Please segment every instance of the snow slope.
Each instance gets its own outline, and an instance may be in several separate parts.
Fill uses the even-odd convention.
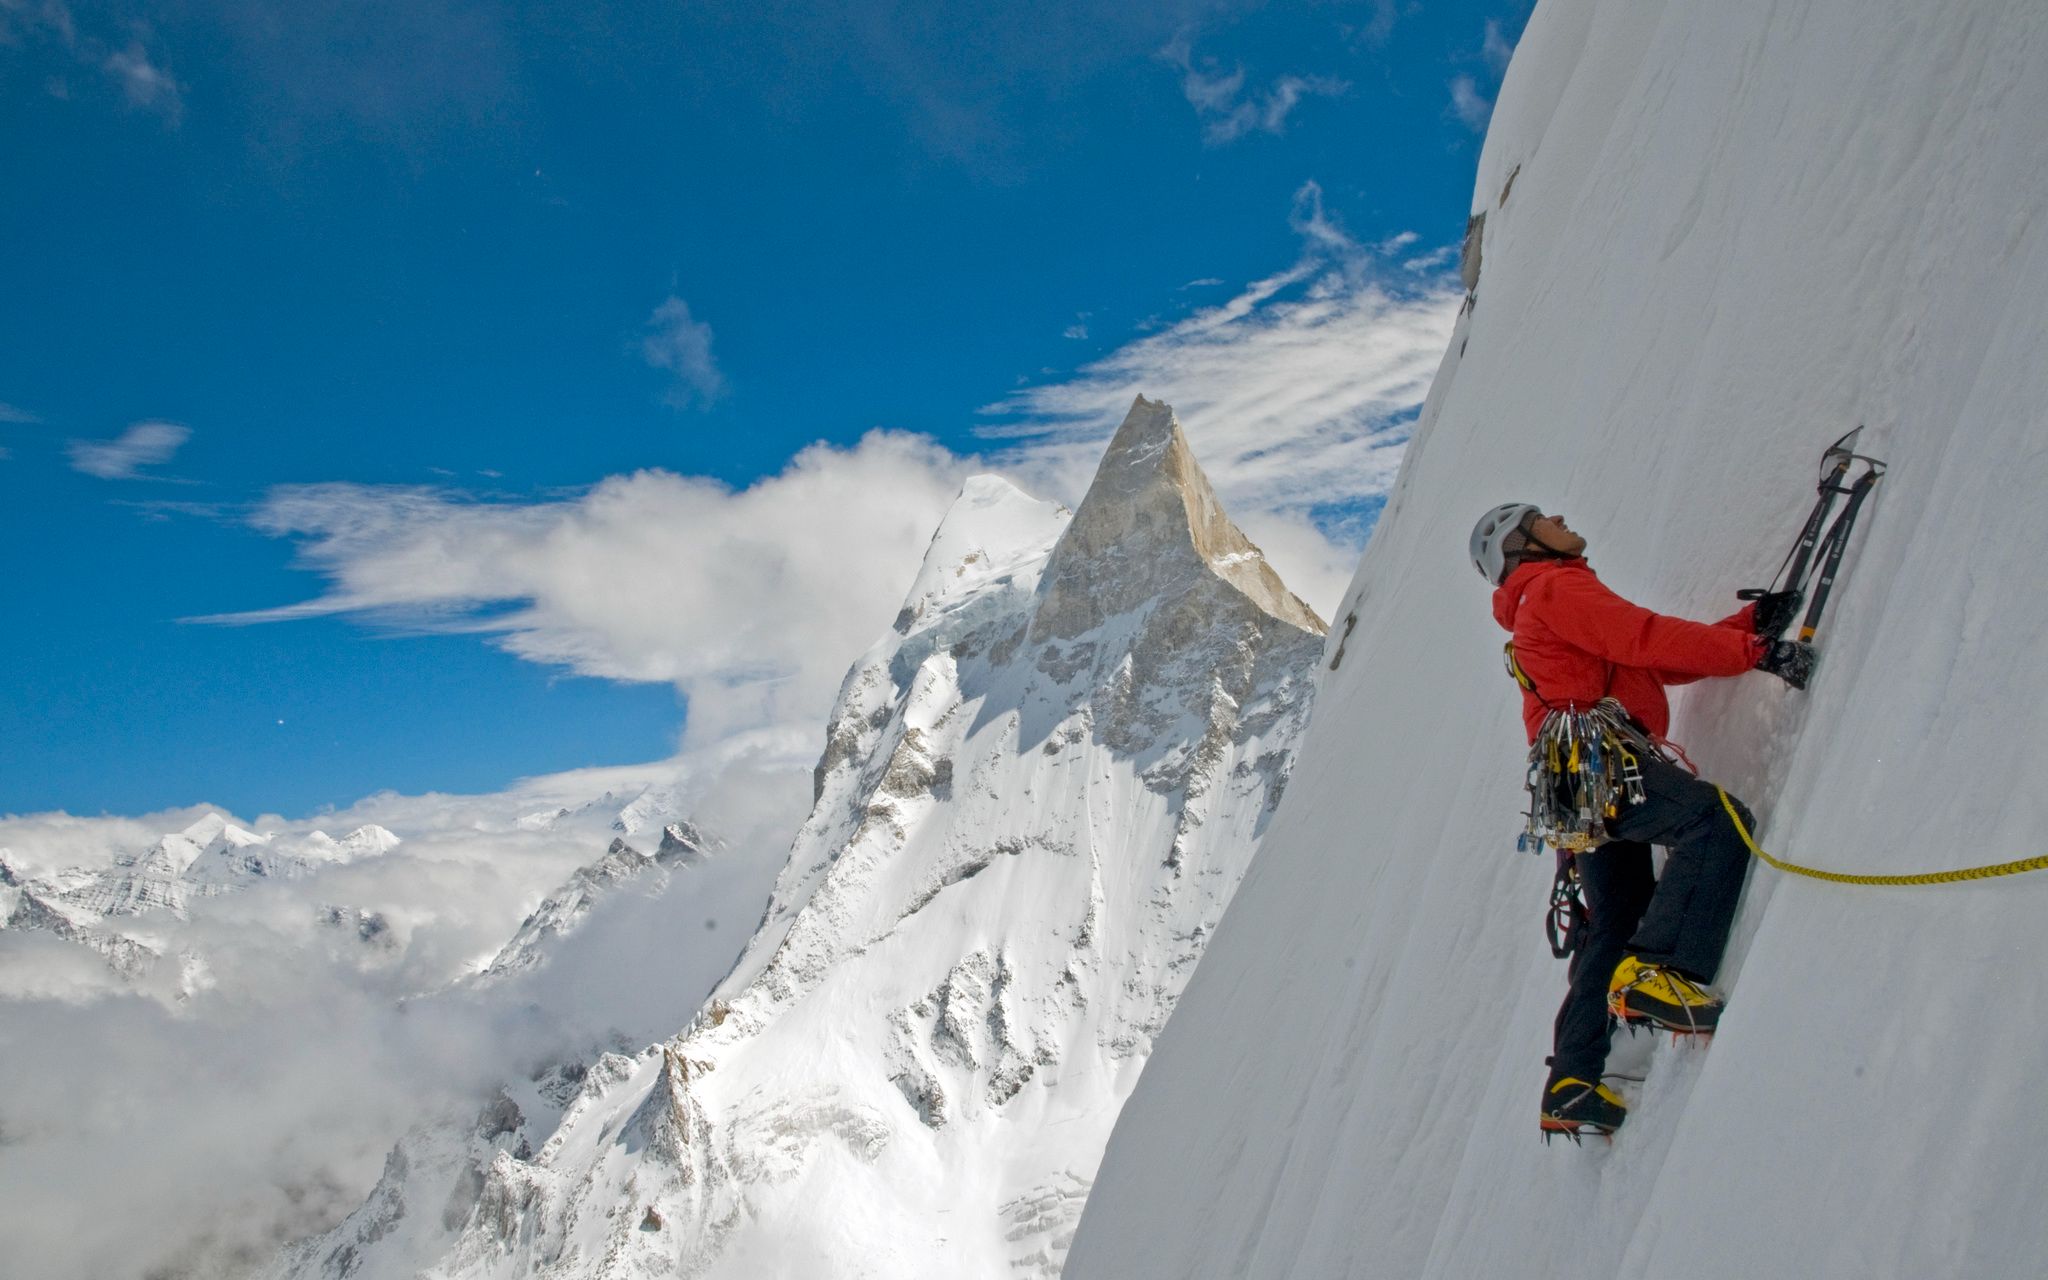
[[[2040,1091],[2048,874],[1943,888],[1855,889],[1754,871],[1723,978],[1730,1008],[1711,1047],[1623,1040],[1613,1065],[1646,1074],[1615,1144],[1544,1147],[1535,1130],[1550,1025],[1565,977],[1540,940],[1549,861],[1516,854],[1523,741],[1484,587],[1464,557],[1471,522],[1497,501],[1525,499],[1568,514],[1608,583],[1652,608],[1721,617],[1735,588],[1766,581],[1810,500],[1817,451],[1853,424],[1893,468],[1866,511],[1807,694],[1757,674],[1690,688],[1672,730],[1704,769],[1758,809],[1764,846],[1809,864],[1867,873],[1949,868],[2048,851],[2048,601],[2039,588],[2048,535],[2048,7],[2035,0],[1542,0],[1510,67],[1478,173],[1475,210],[1486,213],[1480,278],[1344,609],[1356,622],[1322,688],[1286,801],[1116,1127],[1068,1263],[1068,1277],[1896,1277],[2040,1275],[2048,1237],[2039,1202],[2048,1132]]]
[[[971,479],[935,539],[894,629],[849,672],[827,731],[814,806],[741,961],[692,1024],[662,1045],[599,1060],[553,1134],[529,1154],[499,1148],[460,1240],[427,1274],[449,1277],[1055,1276],[1110,1125],[1278,798],[1308,706],[1322,627],[1222,514],[1166,405],[1139,400],[1114,439],[1085,500],[1072,516],[991,476]],[[399,1257],[367,1256],[359,1275],[411,1275]]]

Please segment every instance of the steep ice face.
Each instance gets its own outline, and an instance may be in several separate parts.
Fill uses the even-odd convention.
[[[1622,1036],[1614,1060],[1631,1114],[1612,1144],[1544,1147],[1535,1131],[1552,1018],[1567,981],[1539,938],[1551,864],[1516,853],[1525,742],[1483,585],[1462,555],[1474,520],[1495,502],[1525,500],[1568,515],[1608,584],[1650,608],[1700,619],[1726,615],[1735,589],[1768,582],[1812,497],[1818,451],[1849,426],[1892,467],[1861,518],[1804,694],[1757,673],[1686,688],[1671,729],[1704,771],[1757,809],[1764,847],[1806,864],[1875,873],[1958,867],[2042,853],[2048,756],[2048,610],[2040,586],[2048,464],[2048,163],[2048,10],[2036,0],[1737,0],[1707,5],[1611,0],[1543,0],[1513,56],[1479,168],[1484,262],[1345,607],[1356,623],[1324,687],[1283,807],[1117,1124],[1066,1268],[1076,1280],[1305,1277],[1889,1277],[2034,1275],[2048,1252],[2048,1218],[2033,1209],[2048,1126],[2039,1098],[2045,877],[1912,889],[1845,888],[1754,868],[1722,979],[1729,1005],[1710,1046]]]
[[[605,1064],[529,1158],[502,1150],[492,1160],[460,1240],[432,1271],[447,1277],[832,1274],[1056,1276],[1109,1126],[1242,871],[1280,790],[1311,699],[1321,628],[1221,514],[1165,406],[1138,402],[1074,516],[989,477],[972,480],[937,534],[895,629],[852,667],[829,723],[813,813],[797,837],[756,936],[696,1022],[669,1042]]]

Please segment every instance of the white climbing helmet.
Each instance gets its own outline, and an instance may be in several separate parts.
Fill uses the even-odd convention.
[[[1523,521],[1532,515],[1541,514],[1539,507],[1527,503],[1507,503],[1494,508],[1481,518],[1475,526],[1470,539],[1470,554],[1474,566],[1489,583],[1497,586],[1506,574],[1509,556],[1519,553],[1525,543],[1520,540],[1513,546],[1506,545],[1507,535],[1520,533]]]

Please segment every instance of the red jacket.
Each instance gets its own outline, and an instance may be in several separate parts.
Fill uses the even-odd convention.
[[[1512,571],[1493,595],[1494,617],[1512,634],[1516,660],[1536,689],[1524,692],[1524,722],[1532,742],[1549,708],[1573,704],[1586,708],[1603,696],[1612,696],[1658,738],[1667,733],[1670,712],[1663,688],[1708,676],[1733,676],[1751,668],[1764,651],[1764,641],[1752,633],[1753,604],[1717,623],[1705,624],[1657,614],[1628,602],[1604,586],[1583,558],[1528,561]]]

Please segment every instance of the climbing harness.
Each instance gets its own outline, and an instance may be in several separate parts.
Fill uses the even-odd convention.
[[[1857,426],[1823,452],[1816,501],[1770,587],[1738,591],[1738,599],[1755,600],[1775,591],[1792,591],[1803,597],[1812,592],[1796,638],[1802,643],[1813,643],[1857,516],[1868,495],[1888,469],[1885,462],[1854,451],[1862,426]],[[1831,524],[1826,520],[1840,497],[1847,500]],[[1859,463],[1861,467],[1853,480],[1846,479]]]
[[[1645,753],[1670,758],[1614,699],[1604,696],[1587,709],[1568,704],[1550,709],[1529,752],[1525,785],[1530,798],[1524,829],[1517,839],[1517,849],[1538,853],[1547,844],[1556,852],[1558,863],[1544,929],[1554,958],[1567,959],[1581,950],[1590,926],[1590,912],[1583,898],[1574,856],[1607,841],[1605,822],[1625,803],[1641,803],[1645,794],[1640,764]],[[1519,667],[1511,640],[1502,651],[1507,672],[1523,690],[1537,693],[1532,679]]]
[[[1956,883],[2015,875],[2048,868],[2048,854],[2001,863],[1936,872],[1900,874],[1855,874],[1822,870],[1785,861],[1771,855],[1757,844],[1732,800],[1725,791],[1716,787],[1724,808],[1750,852],[1771,867],[1785,873],[1840,884],[1880,886],[1916,886]]]

